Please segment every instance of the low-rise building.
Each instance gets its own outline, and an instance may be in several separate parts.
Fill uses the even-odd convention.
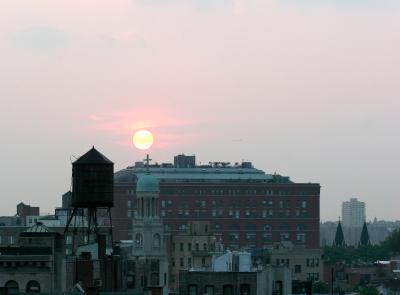
[[[273,249],[269,250],[271,264],[277,266],[283,265],[289,267],[293,281],[318,281],[323,279],[324,272],[323,253],[323,249],[313,249],[295,246],[289,242],[282,242],[275,245]]]
[[[0,287],[7,287],[15,291],[22,292],[32,292],[53,293],[63,291],[63,260],[65,251],[63,238],[59,233],[50,232],[44,225],[38,224],[20,234],[18,242],[15,246],[0,247]]]
[[[169,236],[169,240],[168,251],[170,259],[170,267],[171,271],[170,282],[170,290],[177,290],[179,283],[179,273],[181,270],[198,269],[203,269],[210,268],[212,263],[212,256],[217,252],[222,252],[223,249],[219,239],[210,233],[210,223],[206,221],[197,221],[193,222],[188,222],[179,234]]]

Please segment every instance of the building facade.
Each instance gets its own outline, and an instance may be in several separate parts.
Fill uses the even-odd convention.
[[[223,248],[218,237],[213,236],[210,232],[210,223],[206,221],[196,221],[187,223],[188,231],[183,233],[168,236],[168,243],[167,247],[170,266],[170,290],[174,291],[178,291],[179,281],[179,272],[182,270],[197,269],[206,269],[211,267],[213,254],[218,253],[223,251]]]
[[[363,225],[366,219],[365,206],[365,202],[358,201],[357,198],[352,198],[348,201],[346,201],[342,203],[342,223],[344,227],[357,227],[362,228]]]
[[[320,185],[316,183],[294,183],[287,177],[268,174],[252,167],[251,163],[246,162],[241,164],[230,165],[226,163],[214,163],[210,165],[202,165],[189,168],[179,168],[171,164],[152,165],[149,172],[160,181],[160,214],[163,219],[165,232],[175,235],[187,232],[187,222],[192,221],[210,221],[210,233],[221,237],[223,245],[232,250],[248,248],[261,248],[270,247],[274,242],[289,241],[307,248],[315,248],[319,247]],[[132,220],[136,207],[136,195],[135,190],[137,181],[147,170],[138,164],[117,172],[114,177],[115,205],[113,212],[113,219],[116,231],[114,231],[116,240],[134,239],[130,234],[129,224]]]

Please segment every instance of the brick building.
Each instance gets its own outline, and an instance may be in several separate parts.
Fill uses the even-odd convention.
[[[170,164],[151,165],[150,173],[160,181],[160,212],[165,225],[165,233],[177,234],[188,231],[187,225],[188,221],[210,221],[210,233],[222,237],[222,242],[228,249],[255,248],[271,247],[274,242],[285,241],[291,241],[296,245],[302,245],[308,248],[319,248],[319,228],[320,210],[319,206],[320,188],[319,183],[294,183],[289,178],[275,174],[267,174],[263,171],[255,168],[248,162],[232,165],[228,163],[215,162],[208,165],[193,166],[193,156],[191,156],[189,168],[178,168],[178,163]],[[147,171],[141,162],[115,173],[114,180],[114,207],[112,211],[115,240],[121,240],[132,239],[132,220],[135,213],[136,195],[135,191],[137,179]],[[179,158],[180,163],[184,161],[181,154]]]

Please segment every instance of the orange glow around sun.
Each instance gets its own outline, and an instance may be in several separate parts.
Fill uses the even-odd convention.
[[[138,149],[145,150],[149,149],[152,145],[154,141],[154,140],[153,136],[151,132],[147,130],[140,130],[136,131],[133,137],[133,142],[134,144]]]

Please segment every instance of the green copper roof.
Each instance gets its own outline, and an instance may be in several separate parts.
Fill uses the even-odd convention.
[[[156,177],[155,177],[150,174],[143,174],[145,175],[141,175],[138,180],[136,186],[136,192],[144,192],[155,193],[159,193],[160,189],[159,186],[159,182]]]

